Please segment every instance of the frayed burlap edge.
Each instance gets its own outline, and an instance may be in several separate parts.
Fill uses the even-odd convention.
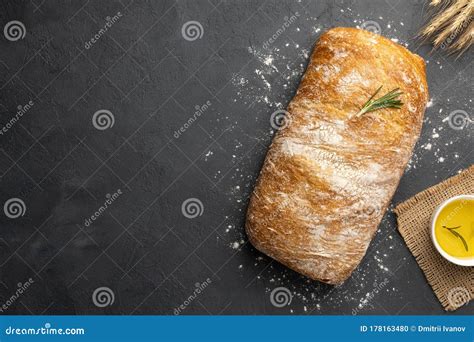
[[[474,194],[474,165],[459,174],[421,192],[400,204],[394,210],[397,216],[398,228],[409,249],[416,259],[426,278],[445,310],[452,311],[474,299],[474,267],[464,267],[453,264],[444,259],[437,251],[432,243],[430,233],[430,222],[432,214],[439,204],[450,197],[463,194]]]

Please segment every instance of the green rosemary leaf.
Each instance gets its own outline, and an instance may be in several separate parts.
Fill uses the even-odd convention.
[[[467,242],[466,241],[462,235],[456,231],[454,230],[460,228],[461,226],[452,227],[448,227],[444,226],[442,227],[446,229],[455,236],[459,238],[463,244],[466,251],[469,251]]]
[[[402,93],[399,88],[396,88],[388,92],[388,93],[377,99],[374,97],[379,93],[383,86],[380,86],[375,92],[368,100],[361,109],[355,116],[359,117],[366,113],[374,111],[379,109],[386,108],[391,108],[400,109],[403,104],[398,98]]]
[[[443,228],[445,228],[449,230],[450,229],[457,229],[461,227],[462,226],[451,227],[443,226]]]

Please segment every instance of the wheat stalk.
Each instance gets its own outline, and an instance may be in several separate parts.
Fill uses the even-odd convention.
[[[461,54],[467,50],[474,42],[474,23],[472,22],[471,22],[468,28],[461,35],[451,47],[453,51],[460,51]]]
[[[426,39],[431,38],[434,48],[447,48],[450,53],[457,52],[461,54],[468,49],[473,42],[474,38],[473,16],[474,14],[474,1],[470,0],[431,0],[430,4],[437,12],[428,24],[420,31],[420,36]]]

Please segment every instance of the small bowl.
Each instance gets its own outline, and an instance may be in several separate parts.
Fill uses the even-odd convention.
[[[435,233],[435,224],[438,217],[441,211],[445,206],[456,200],[468,199],[466,200],[474,200],[474,195],[460,195],[448,199],[440,204],[435,210],[432,216],[431,221],[431,238],[434,245],[438,252],[447,260],[457,265],[464,266],[474,266],[474,258],[467,259],[465,258],[458,258],[450,255],[443,250],[439,244],[436,238]]]

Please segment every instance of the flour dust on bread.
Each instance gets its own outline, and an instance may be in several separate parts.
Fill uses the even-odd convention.
[[[250,200],[247,216],[246,231],[251,243],[259,250],[292,269],[313,279],[332,284],[339,284],[347,279],[363,258],[394,193],[419,136],[428,95],[424,61],[418,56],[388,39],[370,32],[353,28],[334,28],[322,34],[314,49],[296,94],[288,106],[289,117],[287,123],[274,137]],[[400,109],[384,108],[358,116],[360,109],[381,85],[380,96],[398,87],[402,93],[400,99],[403,103]]]

